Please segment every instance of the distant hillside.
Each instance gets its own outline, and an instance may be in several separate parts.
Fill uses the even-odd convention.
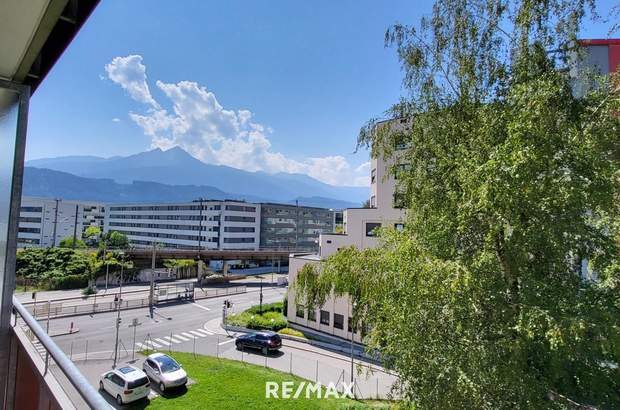
[[[203,163],[179,147],[165,151],[157,149],[125,157],[104,158],[89,156],[74,156],[33,160],[26,162],[28,167],[45,168],[63,172],[86,178],[107,179],[119,184],[131,184],[137,181],[150,181],[171,186],[183,186],[206,187],[237,196],[268,198],[277,201],[288,201],[297,197],[334,199],[357,206],[369,196],[369,188],[332,186],[305,175],[280,173],[273,175],[262,172],[250,172],[230,167]]]
[[[230,193],[208,185],[171,185],[154,182],[136,181],[125,184],[116,182],[112,179],[98,178],[88,178],[74,175],[70,173],[27,166],[25,168],[23,194],[29,196],[49,197],[78,200],[98,201],[111,203],[132,202],[138,203],[155,202],[176,202],[189,201],[202,197],[212,199],[233,199],[257,202],[277,202],[294,203],[294,200],[281,201],[275,198]],[[350,202],[318,197],[307,198],[299,197],[300,205],[315,206],[337,209],[345,207],[354,207],[359,205]]]

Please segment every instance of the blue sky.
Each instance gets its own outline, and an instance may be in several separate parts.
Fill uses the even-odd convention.
[[[383,39],[386,28],[395,22],[416,23],[423,13],[430,13],[430,1],[369,1],[365,0],[263,1],[238,0],[216,1],[139,1],[108,0],[102,2],[31,100],[27,159],[65,155],[130,155],[156,146],[164,148],[178,144],[206,162],[223,164],[249,170],[302,172],[332,184],[367,184],[367,152],[353,154],[358,129],[370,118],[378,116],[402,95],[400,68],[393,49],[385,49]],[[603,25],[589,25],[583,34],[588,37],[603,37],[607,34]],[[607,1],[600,4],[605,11],[614,2]]]

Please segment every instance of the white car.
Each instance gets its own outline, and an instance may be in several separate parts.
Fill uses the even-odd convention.
[[[150,394],[150,384],[147,375],[139,369],[132,366],[126,366],[113,370],[109,371],[101,375],[99,386],[100,390],[107,392],[116,399],[117,404],[121,405],[145,398]]]
[[[155,353],[148,356],[143,365],[143,369],[152,382],[158,385],[159,389],[162,393],[167,389],[182,386],[187,383],[187,373],[182,369],[181,365],[169,356],[161,353]]]

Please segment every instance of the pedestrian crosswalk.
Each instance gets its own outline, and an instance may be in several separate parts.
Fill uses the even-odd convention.
[[[136,347],[141,350],[156,350],[162,348],[170,348],[172,345],[192,341],[196,339],[214,335],[214,333],[199,327],[198,329],[184,331],[177,334],[173,333],[167,336],[155,337],[149,335],[144,341],[135,343]]]

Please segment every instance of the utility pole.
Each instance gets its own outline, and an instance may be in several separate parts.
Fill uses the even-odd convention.
[[[262,313],[263,293],[263,280],[261,276],[260,285],[260,286],[259,305],[260,303],[259,311],[261,315]]]
[[[151,274],[150,282],[149,297],[149,306],[150,318],[153,319],[154,311],[153,313],[154,307],[154,282],[155,272],[156,256],[156,252],[157,242],[153,241],[152,255]]]
[[[73,235],[73,239],[72,248],[75,249],[76,247],[77,234],[78,216],[79,205],[76,202],[75,209],[74,226]]]
[[[107,293],[108,288],[109,272],[109,264],[108,262],[106,253],[107,249],[107,242],[104,240],[103,256],[105,264],[106,264],[106,276],[105,283],[106,295]]]
[[[295,200],[296,208],[296,215],[295,234],[295,251],[297,251],[298,247],[299,224],[299,201],[297,200]]]
[[[119,334],[120,325],[121,321],[121,315],[122,293],[123,274],[124,262],[124,252],[120,252],[121,262],[121,268],[119,288],[119,295],[117,305],[117,312],[116,329],[115,342],[114,359],[112,368],[115,369],[117,364],[118,356]]]
[[[56,198],[55,201],[55,212],[53,230],[52,247],[55,247],[56,245],[57,226],[58,220],[58,211],[60,199]]]
[[[202,244],[202,229],[203,209],[203,203],[204,199],[202,197],[198,199],[200,205],[199,206],[199,223],[198,244],[198,251],[200,252]]]

